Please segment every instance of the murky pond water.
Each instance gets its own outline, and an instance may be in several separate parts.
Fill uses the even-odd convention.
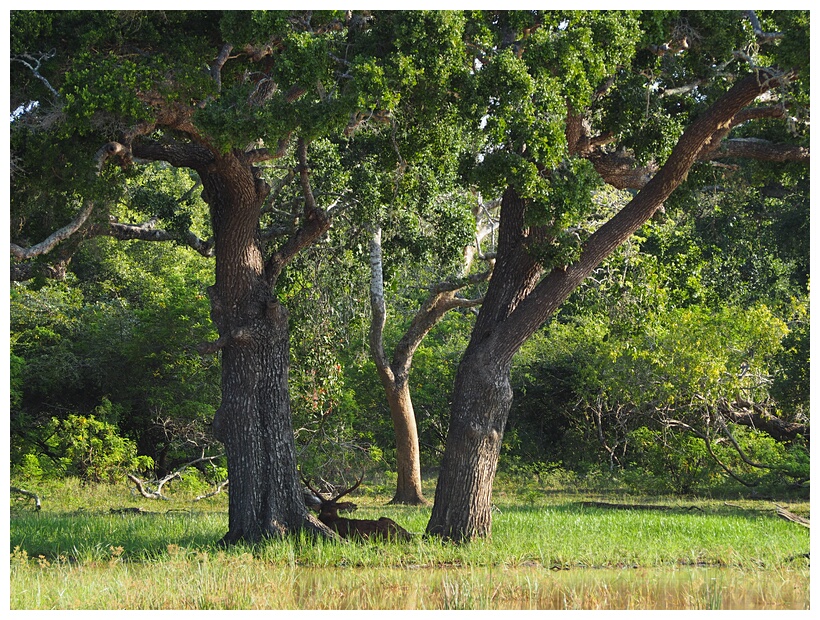
[[[296,569],[292,576],[292,605],[301,608],[321,608],[392,609],[809,609],[809,571],[747,571],[719,568],[636,569],[578,569],[559,571],[530,567],[510,569],[426,569],[408,570],[336,569],[332,570]]]
[[[234,562],[211,562],[206,558],[202,561],[175,561],[159,563],[95,563],[83,566],[35,564],[11,565],[11,609],[300,609],[304,610],[345,609],[419,610],[566,609],[601,610],[605,609],[684,610],[709,609],[761,609],[770,610],[809,609],[809,570],[807,562],[789,569],[751,570],[682,567],[663,569],[575,569],[556,571],[534,566],[510,568],[385,569],[363,568],[311,568],[275,565],[239,558]]]

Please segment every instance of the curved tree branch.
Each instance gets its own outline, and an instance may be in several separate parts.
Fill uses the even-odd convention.
[[[24,248],[14,243],[11,243],[11,252],[12,256],[19,260],[26,260],[49,252],[60,243],[68,238],[79,230],[91,214],[94,208],[94,202],[88,201],[74,219],[68,224],[62,228],[56,231],[43,241],[27,248]]]
[[[215,82],[217,86],[217,92],[221,92],[222,81],[221,78],[221,72],[222,68],[227,61],[233,48],[233,45],[229,43],[225,43],[210,68],[210,73],[211,77]]]
[[[269,285],[273,285],[284,267],[303,249],[307,247],[330,228],[331,222],[327,213],[317,205],[309,179],[310,171],[307,160],[307,142],[300,137],[297,148],[297,155],[299,162],[299,174],[304,202],[304,207],[301,225],[295,232],[267,261],[265,267],[265,278]]]
[[[760,69],[748,75],[733,86],[684,131],[666,162],[636,196],[614,216],[590,236],[584,244],[579,260],[571,265],[557,267],[541,280],[530,294],[520,302],[506,321],[492,336],[494,350],[500,359],[510,359],[532,332],[540,326],[595,268],[606,257],[650,218],[687,176],[693,164],[712,143],[715,136],[731,123],[734,117],[761,95],[774,87],[787,82],[794,77],[771,70]]]
[[[203,256],[210,257],[214,256],[213,240],[202,240],[189,230],[179,234],[156,228],[157,219],[153,218],[142,224],[127,224],[111,221],[104,223],[96,223],[86,226],[95,206],[92,201],[87,201],[81,210],[71,222],[53,233],[41,242],[26,248],[14,243],[10,244],[11,255],[19,261],[27,261],[53,251],[59,244],[67,240],[83,229],[83,239],[98,236],[108,236],[121,240],[168,241],[178,241],[190,247]],[[40,275],[56,279],[64,278],[66,266],[70,259],[70,255],[64,255],[52,266],[16,263],[11,266],[10,276],[13,281],[22,281]],[[109,142],[101,147],[94,156],[95,163],[98,174],[107,163],[112,160],[123,166],[130,165],[133,160],[133,149],[117,142]],[[175,149],[154,148],[149,144],[143,153],[166,156],[170,151],[182,157]],[[203,159],[205,150],[195,145],[190,145],[188,156],[194,155]],[[196,183],[185,195],[189,194],[200,185]]]
[[[760,43],[766,43],[783,38],[784,34],[777,32],[764,32],[754,10],[748,10],[743,12],[751,23],[754,31]]]
[[[56,100],[60,100],[61,98],[59,93],[39,71],[42,62],[49,60],[56,55],[56,49],[53,49],[49,52],[36,55],[25,53],[11,56],[11,61],[20,63],[27,67],[37,79],[43,83]]]
[[[702,440],[709,454],[716,463],[731,477],[746,487],[751,487],[758,486],[756,482],[752,483],[745,480],[739,476],[730,468],[719,459],[712,449],[711,440],[705,435],[690,425],[678,420],[671,419],[664,421],[668,426],[681,428],[690,432]]]

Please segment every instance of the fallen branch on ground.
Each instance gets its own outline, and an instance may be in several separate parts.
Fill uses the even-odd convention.
[[[168,498],[162,494],[162,487],[171,480],[181,477],[181,474],[188,468],[198,463],[205,462],[210,462],[222,456],[218,455],[207,457],[203,456],[185,464],[175,471],[160,480],[153,482],[156,486],[156,490],[151,490],[147,487],[146,483],[132,474],[126,474],[127,478],[133,482],[142,496],[149,499],[157,499],[168,500]]]
[[[778,505],[775,505],[775,509],[778,516],[789,521],[796,523],[810,529],[810,523],[809,519],[806,519],[797,515]]]
[[[110,511],[111,514],[149,514],[151,512],[139,507],[127,507],[125,508],[111,508]]]
[[[35,502],[35,506],[34,510],[37,511],[41,510],[41,501],[39,497],[36,493],[23,489],[17,487],[11,486],[10,491],[14,493],[28,497],[32,498]]]
[[[703,509],[697,506],[679,507],[659,505],[635,504],[623,504],[592,501],[579,502],[581,506],[586,507],[611,509],[632,510],[695,510],[703,512]]]

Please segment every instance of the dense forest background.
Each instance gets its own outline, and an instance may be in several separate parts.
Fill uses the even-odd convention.
[[[616,475],[637,489],[682,493],[759,484],[787,487],[808,477],[808,437],[784,429],[789,421],[807,435],[809,328],[808,297],[809,204],[807,196],[796,191],[785,197],[743,196],[717,191],[700,195],[698,204],[670,204],[575,293],[556,318],[525,346],[514,365],[515,396],[499,469],[531,476],[561,469],[581,475]],[[92,480],[109,479],[130,471],[158,478],[199,457],[219,455],[221,447],[210,437],[209,424],[220,398],[218,357],[200,355],[192,345],[213,337],[205,288],[212,277],[212,261],[181,245],[97,238],[83,244],[62,281],[41,279],[11,284],[11,474],[22,477],[77,475]],[[304,466],[333,478],[367,463],[373,473],[390,473],[396,450],[387,405],[368,348],[369,303],[366,236],[342,228],[332,230],[321,248],[304,256],[290,273],[286,294],[292,302],[291,382],[295,426]],[[444,442],[452,379],[476,313],[470,309],[448,313],[416,353],[411,382],[419,428],[423,470],[434,474]],[[396,341],[424,296],[428,256],[420,248],[400,247],[398,239],[386,285],[390,317],[385,340]],[[732,434],[742,451],[725,439],[701,437],[697,420],[718,409],[733,414]],[[206,486],[227,475],[217,458],[187,472],[188,484]],[[781,432],[739,424],[755,415],[783,420]],[[191,198],[188,212],[205,226],[204,206]],[[624,198],[612,193],[596,196],[603,210]],[[166,170],[157,169],[155,183],[182,183]]]
[[[809,494],[809,181],[805,162],[751,162],[741,168],[730,162],[694,168],[681,188],[639,232],[611,255],[519,352],[512,367],[513,404],[504,434],[499,470],[515,477],[611,478],[638,491],[669,493],[790,492]],[[220,355],[203,354],[197,345],[218,338],[206,289],[214,282],[214,259],[206,246],[195,249],[185,236],[206,241],[214,236],[200,181],[191,170],[155,162],[119,176],[122,188],[107,210],[106,232],[69,243],[57,277],[36,260],[10,286],[10,451],[12,479],[31,481],[49,477],[78,476],[89,481],[120,480],[128,473],[157,480],[195,461],[174,484],[205,490],[227,478],[226,464],[210,426],[221,399]],[[356,477],[365,468],[371,478],[394,480],[397,448],[389,408],[371,352],[371,230],[353,208],[337,217],[321,241],[299,253],[277,280],[276,295],[290,311],[290,389],[300,468],[335,481]],[[385,350],[394,349],[434,284],[455,271],[482,221],[497,221],[498,196],[482,195],[474,185],[440,181],[460,171],[458,161],[440,163],[420,148],[417,159],[435,163],[421,172],[396,190],[378,160],[394,153],[396,126],[387,121],[370,136],[364,129],[356,137],[362,164],[354,166],[338,154],[348,135],[312,140],[315,192],[330,197],[346,182],[355,188],[356,205],[366,204],[371,185],[397,200],[382,218],[386,311]],[[448,312],[416,350],[410,379],[424,474],[434,477],[444,449],[455,373],[468,341],[479,308],[466,305]],[[12,239],[32,245],[61,227],[77,204],[43,207],[38,179],[12,160],[12,174],[19,199],[11,216]],[[583,181],[586,168],[579,165],[566,189],[592,198],[579,234],[597,227],[638,193]],[[49,118],[22,99],[12,101],[15,147],[39,154],[39,140],[49,140]],[[278,201],[264,213],[272,218],[299,201],[285,166],[269,172]],[[142,223],[139,240],[111,232],[120,221]],[[475,251],[492,256],[497,239],[491,225]],[[20,62],[12,68],[40,89],[37,70]],[[65,175],[81,174],[56,160],[36,164]],[[488,285],[477,277],[463,293],[478,299]],[[162,244],[144,241],[153,228],[168,237]],[[63,90],[78,99],[84,91],[69,79]],[[808,143],[807,132],[793,134],[795,144]],[[242,82],[245,98],[258,92]],[[403,147],[417,137],[408,128]]]

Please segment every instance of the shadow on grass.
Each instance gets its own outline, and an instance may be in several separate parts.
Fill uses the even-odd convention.
[[[617,499],[607,499],[606,495],[574,499],[564,502],[551,504],[503,502],[497,506],[498,513],[513,512],[524,514],[540,513],[546,510],[569,516],[583,514],[602,514],[635,513],[722,517],[740,518],[754,521],[763,518],[779,521],[775,508],[776,502],[765,500],[756,500],[745,505],[719,500],[694,498],[690,501],[685,503],[674,500],[664,503],[655,498],[642,497],[625,500],[619,495]]]
[[[227,515],[210,513],[170,512],[150,512],[135,514],[116,514],[80,511],[63,513],[25,513],[12,511],[10,521],[10,549],[23,548],[29,556],[72,561],[95,561],[108,560],[114,555],[133,560],[148,560],[166,552],[169,545],[190,548],[216,548],[218,542],[227,530]]]

